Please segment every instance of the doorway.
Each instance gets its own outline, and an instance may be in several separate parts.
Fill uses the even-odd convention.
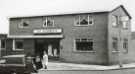
[[[36,39],[35,42],[35,55],[40,55],[42,57],[43,56],[43,52],[46,51],[50,59],[51,58],[55,58],[59,57],[60,51],[60,40],[58,39]]]

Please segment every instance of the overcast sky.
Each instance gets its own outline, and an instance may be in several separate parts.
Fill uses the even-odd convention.
[[[8,33],[9,26],[8,19],[6,18],[13,16],[24,16],[39,15],[51,13],[62,13],[66,12],[83,11],[99,10],[103,10],[114,9],[112,8],[116,7],[121,4],[125,6],[125,7],[132,17],[132,30],[134,30],[135,32],[135,24],[134,26],[135,22],[134,23],[135,19],[135,0],[0,0],[0,33]]]

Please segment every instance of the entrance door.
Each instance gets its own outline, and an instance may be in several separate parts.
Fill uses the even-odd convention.
[[[42,56],[43,55],[44,45],[44,41],[40,40],[35,40],[35,55],[39,55]]]
[[[55,39],[39,39],[35,40],[35,54],[37,55],[41,55],[42,56],[44,51],[46,51],[49,57],[59,57],[60,49],[59,50],[60,45],[59,44],[59,40]]]
[[[52,41],[54,42],[50,42],[48,45],[48,55],[54,57],[59,57],[59,53],[60,51],[59,46],[60,48],[59,43],[59,41]]]

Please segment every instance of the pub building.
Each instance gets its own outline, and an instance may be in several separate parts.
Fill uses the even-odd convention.
[[[114,9],[107,11],[95,11],[72,13],[56,14],[58,13],[52,14],[48,14],[40,16],[26,16],[10,17],[9,20],[9,34],[7,35],[6,44],[5,50],[7,55],[21,54],[38,55],[36,54],[42,55],[44,50],[45,51],[46,51],[48,55],[51,59],[59,58],[59,60],[67,62],[77,63],[98,64],[105,65],[118,64],[120,59],[118,58],[123,58],[120,60],[124,63],[129,63],[135,61],[134,54],[135,50],[131,49],[132,44],[131,37],[131,25],[130,23],[131,17],[122,4]],[[122,56],[119,56],[119,53],[122,53]]]

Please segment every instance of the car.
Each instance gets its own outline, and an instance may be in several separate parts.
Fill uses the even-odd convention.
[[[33,66],[32,61],[32,57],[29,56],[29,57],[23,54],[18,54],[20,55],[11,55],[3,56],[0,60],[0,74],[31,74],[32,72],[36,72]]]

